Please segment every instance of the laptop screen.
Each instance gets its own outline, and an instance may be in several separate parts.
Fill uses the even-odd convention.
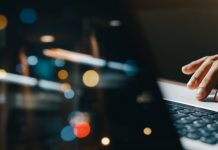
[[[20,4],[18,10],[5,11],[4,17],[14,16],[7,21],[13,23],[1,32],[1,38],[8,41],[2,44],[1,50],[4,55],[2,60],[0,73],[1,95],[1,120],[2,142],[1,146],[6,149],[72,149],[78,150],[93,149],[157,149],[161,147],[168,149],[180,146],[169,119],[158,88],[156,84],[156,74],[149,48],[140,34],[138,26],[134,25],[132,18],[125,13],[125,5],[120,5],[110,2],[90,2],[86,1],[79,3],[55,2],[49,10],[45,6],[37,4],[33,5]],[[13,6],[9,3],[5,3],[9,9]]]

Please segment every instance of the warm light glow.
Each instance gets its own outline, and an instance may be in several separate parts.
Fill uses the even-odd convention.
[[[88,87],[95,87],[99,82],[99,77],[98,73],[94,70],[90,70],[86,71],[83,75],[83,83]]]
[[[58,73],[58,78],[62,80],[63,80],[67,79],[69,75],[67,71],[65,70],[60,70]]]
[[[64,83],[63,85],[62,83],[61,90],[64,91],[70,89],[71,89],[71,87],[70,83]]]
[[[40,37],[40,41],[44,43],[48,43],[53,42],[55,41],[55,37],[51,35],[44,35]]]
[[[107,137],[103,137],[101,140],[102,145],[107,146],[110,144],[110,139]]]
[[[106,61],[102,59],[93,57],[93,56],[77,52],[73,52],[73,51],[66,50],[59,48],[53,48],[51,49],[45,49],[43,52],[44,55],[50,57],[54,58],[61,59],[69,61],[83,64],[92,66],[103,67],[106,65]]]
[[[6,28],[8,23],[8,21],[6,17],[7,16],[1,15],[0,16],[0,30],[2,30]]]
[[[146,127],[145,129],[144,127],[143,133],[148,136],[149,135],[151,135],[152,131],[152,129],[148,127]]]
[[[0,79],[4,79],[5,78],[7,74],[5,70],[4,69],[0,69]]]
[[[90,133],[91,129],[89,123],[85,122],[81,122],[81,123],[76,124],[74,130],[74,134],[75,134],[77,138],[83,138],[87,137]]]

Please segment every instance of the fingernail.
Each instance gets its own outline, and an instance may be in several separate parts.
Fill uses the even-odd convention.
[[[203,88],[198,88],[196,98],[198,99],[202,99],[203,98],[205,93],[205,89]]]
[[[189,69],[190,67],[190,65],[186,65],[181,68],[185,69]]]
[[[195,78],[191,78],[187,84],[188,86],[192,86],[195,82],[196,81]]]

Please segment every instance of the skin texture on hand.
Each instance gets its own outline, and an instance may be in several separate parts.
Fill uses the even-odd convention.
[[[182,67],[182,72],[187,75],[192,75],[190,79],[187,84],[187,87],[191,89],[197,89],[196,99],[201,100],[205,99],[214,87],[218,81],[218,55],[213,55],[211,56],[206,56],[192,62]]]

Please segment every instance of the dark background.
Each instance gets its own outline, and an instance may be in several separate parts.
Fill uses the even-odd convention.
[[[218,37],[218,2],[215,0],[161,0],[149,1],[138,0],[139,2],[136,7],[146,8],[143,13],[145,31],[151,49],[155,57],[159,69],[161,73],[160,77],[186,82],[189,77],[187,77],[181,73],[181,66],[191,61],[203,56],[216,54],[218,45],[217,43]],[[52,43],[52,46],[57,46],[70,49],[78,49],[82,47],[81,39],[83,22],[80,19],[93,14],[90,14],[90,10],[101,9],[106,9],[107,7],[102,8],[92,4],[92,2],[72,1],[42,1],[44,0],[30,1],[25,0],[23,1],[2,1],[0,7],[0,13],[8,16],[9,23],[6,31],[0,31],[1,51],[6,54],[11,58],[16,55],[19,48],[25,45],[32,52],[40,50],[40,47],[52,47],[48,44],[42,45],[37,40],[41,34],[54,34],[57,38],[56,43]],[[38,12],[38,19],[34,24],[26,25],[21,23],[19,19],[19,11],[26,7],[30,7],[34,9]],[[111,5],[107,2],[102,2],[104,6]],[[1,61],[4,60],[5,56],[1,55]],[[106,14],[94,14],[100,16]],[[12,66],[10,70],[14,70]]]

